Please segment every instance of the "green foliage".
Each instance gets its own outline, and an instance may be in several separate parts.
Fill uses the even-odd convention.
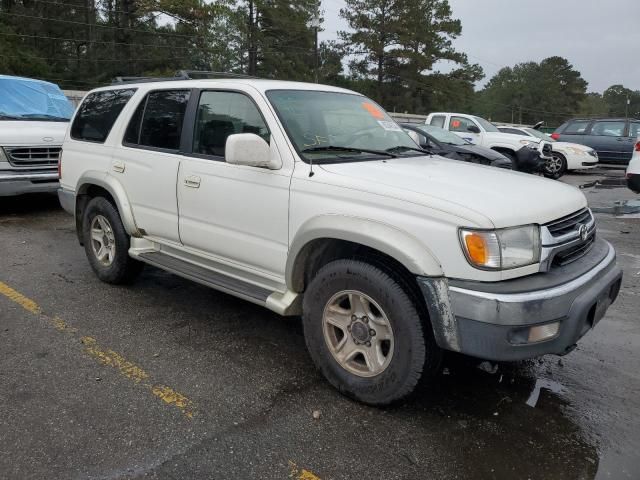
[[[510,68],[503,68],[491,79],[483,90],[478,94],[475,105],[475,111],[479,114],[496,121],[524,123],[532,124],[542,120],[551,125],[558,124],[570,117],[575,116],[586,97],[587,83],[566,59],[559,57],[550,57],[539,63],[533,62],[522,63]]]
[[[349,24],[351,31],[339,33],[348,52],[353,55],[349,65],[354,77],[359,80],[375,80],[375,89],[367,92],[389,109],[422,113],[460,102],[464,103],[473,96],[473,83],[483,77],[482,69],[476,65],[469,65],[466,55],[455,50],[451,41],[461,35],[461,21],[451,18],[452,12],[447,0],[346,0],[347,7],[341,10],[341,15]],[[455,66],[453,71],[445,74],[437,70],[440,61]]]

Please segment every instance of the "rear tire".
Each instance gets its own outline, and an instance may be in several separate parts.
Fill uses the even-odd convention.
[[[314,363],[332,385],[345,395],[370,405],[383,406],[402,400],[412,393],[423,375],[436,371],[440,366],[442,352],[436,344],[429,321],[421,317],[417,306],[411,295],[394,279],[382,270],[365,262],[352,260],[336,260],[322,267],[308,286],[303,303],[303,322],[306,344]]]
[[[558,179],[564,175],[567,170],[567,162],[565,157],[561,154],[557,152],[552,152],[552,157],[546,160],[545,163],[543,173],[546,178],[554,179]]]
[[[85,251],[90,264],[98,278],[104,282],[112,284],[123,284],[132,282],[143,269],[144,264],[131,258],[128,254],[130,239],[124,227],[117,209],[110,201],[103,197],[95,197],[88,204],[84,212],[82,228]]]

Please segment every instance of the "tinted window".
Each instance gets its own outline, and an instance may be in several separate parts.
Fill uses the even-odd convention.
[[[563,133],[564,134],[584,134],[590,122],[589,120],[576,120],[578,121],[573,121],[568,124]]]
[[[623,136],[626,126],[626,122],[622,121],[596,121],[592,127],[590,135],[619,137]]]
[[[126,89],[122,90],[111,90],[91,93],[86,98],[80,107],[71,127],[71,135],[74,139],[101,143],[105,141],[118,116],[128,101],[134,93],[136,89]]]
[[[149,93],[145,101],[138,108],[134,115],[125,135],[126,141],[135,140],[137,128],[135,121],[137,117],[142,119],[138,135],[138,140],[129,143],[136,143],[142,146],[172,150],[179,150],[184,116],[190,93],[184,90],[169,90]],[[139,110],[143,109],[143,113]]]
[[[640,134],[640,122],[632,122],[630,125],[629,137],[637,138]]]
[[[468,127],[476,124],[470,120],[465,118],[459,117],[451,117],[449,131],[464,132],[469,133]]]
[[[226,142],[228,136],[241,133],[254,133],[269,143],[270,133],[257,107],[248,97],[240,93],[230,92],[219,92],[209,91],[201,94],[196,117],[193,152],[197,153],[224,157]]]
[[[140,103],[137,108],[130,120],[126,131],[123,139],[123,143],[134,144],[139,144],[140,138],[140,128],[142,116],[145,109],[148,96],[146,96]]]
[[[442,128],[444,128],[445,122],[445,116],[433,116],[430,122],[431,125],[436,126]]]

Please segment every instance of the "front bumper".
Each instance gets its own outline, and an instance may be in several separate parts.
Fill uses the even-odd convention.
[[[0,196],[8,196],[19,195],[28,193],[49,192],[55,192],[59,186],[57,171],[41,171],[37,172],[31,171],[0,171]]]
[[[572,350],[578,340],[597,324],[618,295],[623,272],[616,264],[614,248],[605,240],[598,240],[590,253],[578,261],[550,272],[542,273],[523,278],[494,283],[469,282],[419,277],[418,281],[426,300],[437,343],[443,348],[485,359],[499,361],[512,361],[535,357],[546,354],[565,354]],[[552,338],[532,343],[522,342],[523,332],[528,332],[529,328],[559,322],[558,332]]]
[[[59,201],[62,207],[65,211],[71,215],[75,215],[75,192],[60,187],[58,190],[58,195]]]

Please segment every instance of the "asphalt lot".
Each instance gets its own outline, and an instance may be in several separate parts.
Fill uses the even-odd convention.
[[[619,299],[606,316],[571,355],[498,366],[493,374],[465,358],[450,356],[443,373],[406,405],[382,410],[366,407],[341,397],[316,372],[306,352],[299,318],[284,319],[266,310],[149,267],[131,287],[111,287],[95,278],[76,239],[72,219],[60,209],[54,196],[34,196],[0,200],[0,477],[10,479],[47,478],[303,479],[492,479],[640,479],[640,218],[598,213],[599,234],[615,244],[625,276]],[[601,171],[568,176],[563,181],[584,186],[591,205],[604,211],[616,201],[635,198],[620,183],[622,171]],[[535,392],[542,386],[534,406]]]

